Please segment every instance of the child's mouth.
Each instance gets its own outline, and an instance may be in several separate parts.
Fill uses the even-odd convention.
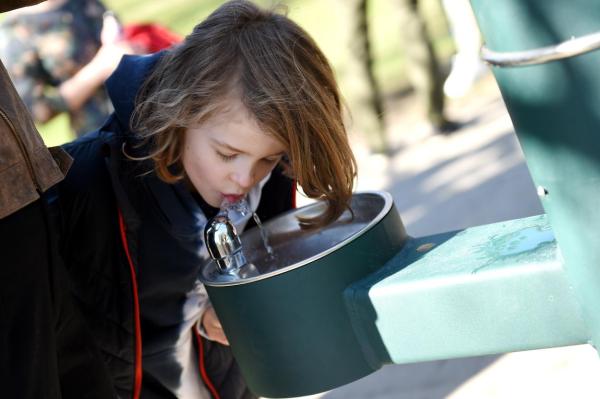
[[[224,199],[228,202],[233,204],[239,201],[245,197],[242,195],[227,194],[223,194]]]

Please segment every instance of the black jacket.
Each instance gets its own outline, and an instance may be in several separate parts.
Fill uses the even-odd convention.
[[[141,357],[139,303],[136,290],[136,276],[139,266],[138,236],[141,223],[139,210],[146,200],[144,178],[158,180],[153,172],[146,174],[152,167],[146,162],[131,161],[123,155],[122,148],[135,144],[135,136],[130,132],[129,121],[133,109],[135,96],[142,82],[160,57],[160,53],[150,56],[126,56],[107,84],[116,111],[100,129],[64,146],[74,160],[70,173],[59,188],[59,200],[62,218],[62,250],[73,282],[75,294],[80,302],[88,323],[102,351],[118,392],[122,398],[132,397],[136,383],[136,372],[141,373],[139,365]],[[293,207],[294,182],[276,169],[264,188],[257,212],[263,221]],[[225,360],[225,365],[219,360],[215,366],[216,385],[223,398],[247,397],[248,393],[227,391],[236,385],[226,383],[228,371],[222,367],[234,367],[235,363]],[[212,344],[205,341],[205,354],[222,350],[207,347]],[[225,355],[221,354],[205,360],[207,364],[214,364],[216,359]],[[181,254],[172,252],[171,256],[176,257]]]

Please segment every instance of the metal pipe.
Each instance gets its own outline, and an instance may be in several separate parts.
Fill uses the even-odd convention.
[[[484,46],[481,51],[481,56],[484,61],[494,66],[503,67],[513,67],[542,64],[553,61],[581,55],[600,48],[600,31],[594,33],[565,41],[559,44],[525,51],[505,52],[497,52],[490,50]]]

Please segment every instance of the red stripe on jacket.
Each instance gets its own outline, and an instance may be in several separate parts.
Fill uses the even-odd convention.
[[[125,254],[129,265],[132,283],[132,290],[134,301],[134,313],[135,335],[135,348],[134,371],[134,382],[133,399],[139,399],[140,397],[142,380],[142,345],[141,330],[140,311],[137,281],[135,270],[130,253],[127,241],[125,224],[121,210],[118,208],[119,223],[120,233]]]
[[[198,349],[198,363],[202,379],[207,387],[211,393],[214,399],[220,399],[219,395],[206,372],[206,368],[204,362],[204,355],[203,340],[201,336],[196,329],[197,328],[192,328],[194,334],[196,338]]]

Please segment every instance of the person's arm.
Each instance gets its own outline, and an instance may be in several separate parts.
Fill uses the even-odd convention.
[[[57,87],[52,87],[46,80],[42,63],[34,49],[16,44],[0,52],[7,61],[6,65],[20,95],[32,114],[36,122],[44,123],[50,120],[59,113],[78,110],[99,88],[115,69],[123,55],[130,52],[130,48],[127,44],[119,42],[106,44],[102,46],[92,60],[71,77]]]
[[[94,58],[74,75],[59,86],[59,92],[69,110],[78,110],[98,89],[116,68],[123,55],[133,52],[131,47],[123,42],[115,42],[102,45]]]
[[[92,60],[75,74],[74,76],[61,84],[59,90],[62,97],[70,110],[77,110],[87,101],[104,82],[116,68],[121,59],[124,54],[135,53],[133,47],[122,40],[122,28],[120,23],[114,13],[105,10],[103,18],[102,30],[100,36],[102,45]]]
[[[215,341],[223,345],[229,345],[228,341],[225,335],[220,322],[213,307],[209,300],[208,295],[204,286],[201,286],[199,294],[200,295],[199,306],[201,315],[197,324],[198,333],[204,337],[212,341]]]
[[[118,27],[113,24],[104,24],[101,35],[104,43],[89,63],[85,65],[69,78],[58,86],[52,85],[50,69],[57,66],[52,63],[53,58],[44,54],[45,41],[38,42],[26,37],[24,41],[16,33],[16,28],[10,25],[3,25],[0,29],[0,53],[20,95],[37,122],[47,122],[59,113],[78,110],[102,85],[118,64],[124,54],[133,52],[132,47],[119,39]]]

